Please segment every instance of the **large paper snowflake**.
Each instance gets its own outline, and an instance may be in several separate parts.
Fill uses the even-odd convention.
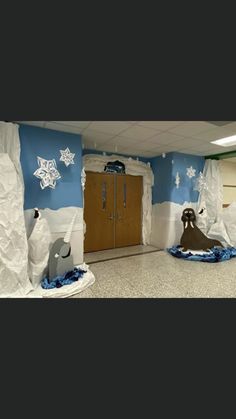
[[[66,166],[69,166],[70,164],[74,164],[74,159],[73,161],[75,154],[76,153],[71,153],[68,147],[64,150],[60,150],[61,156],[59,160],[64,162]]]
[[[196,169],[193,169],[192,165],[191,167],[187,168],[186,171],[186,175],[190,178],[194,177],[196,173]]]
[[[175,181],[176,187],[179,188],[180,181],[180,177],[178,171],[176,174]]]
[[[41,188],[43,189],[47,187],[49,187],[53,189],[55,189],[56,184],[56,180],[60,179],[62,177],[61,176],[57,169],[55,160],[47,160],[37,156],[37,160],[39,167],[33,174],[38,178],[41,179],[40,184]]]

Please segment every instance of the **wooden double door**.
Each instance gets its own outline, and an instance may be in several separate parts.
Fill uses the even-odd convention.
[[[84,251],[89,252],[114,248],[141,244],[142,240],[142,206],[143,180],[142,176],[133,176],[124,174],[108,173],[86,172],[86,184],[84,196],[84,217],[86,225],[86,231],[84,245]]]

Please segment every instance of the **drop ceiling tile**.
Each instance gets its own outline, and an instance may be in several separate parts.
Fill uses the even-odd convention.
[[[77,127],[73,126],[69,126],[65,125],[50,121],[45,123],[45,128],[52,129],[57,131],[61,131],[69,133],[79,134],[82,132],[82,128]]]
[[[165,131],[173,128],[181,124],[183,124],[183,121],[139,121],[137,125],[146,127],[147,128],[151,128],[160,131]]]
[[[84,129],[88,127],[90,125],[91,121],[51,121],[49,122],[54,122],[58,124],[61,124],[67,126],[73,126]]]
[[[227,128],[231,130],[231,129],[236,130],[236,122],[235,121],[233,122],[229,122],[231,123],[227,124]]]
[[[179,150],[178,153],[193,155],[198,156],[203,156],[205,155],[205,151],[200,151],[189,149],[181,149],[183,150]]]
[[[98,132],[94,130],[87,129],[83,131],[82,135],[82,139],[85,141],[91,141],[97,143],[101,143],[99,144],[105,143],[112,138],[113,138],[113,135],[106,133],[104,133]]]
[[[126,147],[130,145],[134,145],[138,143],[138,140],[133,138],[129,138],[120,136],[113,136],[109,141],[110,144],[116,144],[121,145],[125,147],[126,145]]]
[[[123,121],[95,121],[91,122],[88,129],[94,130],[98,132],[111,134],[113,136],[118,134],[131,127],[132,126],[129,122]],[[86,128],[85,131],[86,133]]]
[[[189,137],[188,136],[192,137],[204,131],[208,131],[213,130],[215,129],[214,125],[211,124],[207,122],[199,121],[186,121],[182,124],[176,127],[169,130],[168,131],[174,134],[180,135]]]
[[[167,132],[163,133],[164,132],[157,134],[150,138],[148,140],[149,143],[152,143],[158,146],[159,145],[166,145],[171,144],[178,141],[182,140],[186,140],[186,138],[182,136],[180,136]]]
[[[198,134],[195,134],[191,137],[194,138],[199,139],[203,141],[207,141],[208,142],[223,138],[229,136],[236,134],[236,130],[228,128],[218,127],[219,128],[215,128],[209,131],[205,131]]]
[[[207,143],[203,142],[201,142],[196,145],[191,145],[190,149],[191,148],[193,150],[197,150],[201,151],[199,150],[205,151],[203,150],[208,150],[212,149],[212,150],[216,148],[216,145],[214,145],[208,142]]]
[[[144,141],[144,140],[154,136],[155,134],[156,136],[157,131],[150,128],[143,127],[141,126],[135,125],[133,126],[132,126],[123,133],[120,134],[120,136],[124,136],[129,138],[133,138],[138,140],[140,139]]]
[[[169,152],[176,151],[177,148],[175,144],[171,144],[173,145],[164,145],[158,146],[151,150],[151,151],[155,152],[154,151],[158,152],[163,153]]]
[[[198,148],[204,142],[196,139],[189,138],[185,138],[180,140],[179,140],[173,143],[174,144],[179,148]]]
[[[115,152],[119,153],[120,152],[120,148],[117,146],[113,144],[111,146],[109,143],[106,143],[102,144],[98,144],[97,146],[97,150],[109,152],[115,153]]]
[[[134,145],[133,143],[133,147],[137,149],[138,150],[144,150],[149,151],[155,148],[156,146],[155,144],[146,142],[146,141],[142,142],[136,142]]]

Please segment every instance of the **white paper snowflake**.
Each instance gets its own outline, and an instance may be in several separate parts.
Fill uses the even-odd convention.
[[[85,188],[86,176],[86,173],[84,167],[83,168],[81,172],[81,181],[82,189],[84,192]]]
[[[62,177],[61,176],[57,169],[56,162],[53,158],[53,160],[47,160],[37,156],[37,160],[39,167],[33,174],[35,176],[40,179],[41,179],[40,184],[41,188],[44,189],[44,188],[49,187],[53,189],[55,189],[56,184],[56,180],[60,179]]]
[[[166,157],[166,153],[162,153],[162,158],[165,158]]]
[[[176,187],[179,188],[180,182],[180,177],[178,171],[176,174],[175,181]]]
[[[191,166],[190,167],[186,169],[186,175],[190,178],[194,177],[196,173],[196,169],[192,169],[194,168]]]
[[[206,179],[202,172],[200,170],[199,176],[196,178],[194,188],[192,188],[200,193],[204,190],[208,190],[208,188],[207,184]]]
[[[171,163],[174,164],[174,160],[172,160]]]
[[[75,153],[71,153],[68,147],[64,150],[60,150],[61,155],[60,160],[61,161],[63,161],[67,167],[71,164],[74,164],[74,160],[73,159],[75,155]]]

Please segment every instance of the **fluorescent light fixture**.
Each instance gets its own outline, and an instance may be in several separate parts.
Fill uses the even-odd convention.
[[[218,140],[212,141],[211,142],[211,143],[219,145],[219,146],[228,147],[236,145],[236,135],[234,135],[232,136],[226,137]]]

